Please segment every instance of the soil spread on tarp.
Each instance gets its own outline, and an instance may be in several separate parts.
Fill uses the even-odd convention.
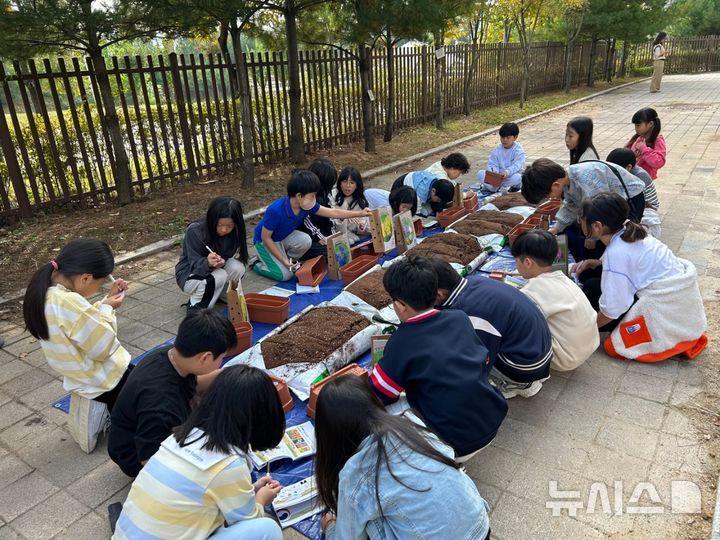
[[[323,361],[353,337],[371,324],[368,319],[347,308],[341,307],[320,307],[307,312],[280,332],[261,341],[261,349],[266,368],[270,369],[290,363],[317,363]]]
[[[499,197],[489,202],[499,209],[499,210],[503,210],[514,207],[519,206],[530,206],[535,207],[536,205],[531,204],[527,202],[520,192],[515,192],[502,195]]]
[[[505,235],[510,231],[512,227],[498,223],[494,223],[489,221],[477,220],[468,221],[467,219],[454,224],[451,228],[459,233],[468,234],[475,236],[481,236],[489,234],[498,234]]]
[[[523,216],[516,213],[491,210],[481,210],[471,214],[462,221],[486,221],[513,227],[524,220]]]
[[[372,272],[354,281],[346,290],[377,309],[381,309],[391,304],[392,300],[386,291],[383,284],[383,277],[385,274],[385,268]]]
[[[418,245],[409,250],[406,254],[421,255],[438,255],[448,262],[466,265],[480,255],[481,249],[477,239],[473,236],[466,234],[441,233],[426,238]]]

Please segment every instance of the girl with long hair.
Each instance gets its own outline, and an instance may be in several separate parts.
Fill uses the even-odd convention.
[[[591,118],[587,117],[575,117],[568,122],[566,129],[565,142],[570,154],[570,165],[575,164],[583,161],[600,159],[594,146],[592,141],[593,129],[593,122]]]
[[[316,413],[317,450],[315,472],[321,500],[329,509],[322,522],[327,539],[384,538],[427,538],[480,539],[489,538],[488,506],[478,492],[473,481],[456,465],[452,450],[425,428],[415,415],[395,416],[388,413],[364,381],[354,376],[345,376],[325,384],[318,398]]]
[[[345,167],[338,175],[337,183],[331,194],[330,200],[332,207],[350,210],[357,210],[367,208],[369,205],[364,192],[364,187],[362,177],[359,171],[353,167]],[[351,244],[358,242],[362,236],[368,237],[370,228],[368,218],[353,218],[355,219],[345,220],[337,219],[333,220],[337,229],[346,231]]]
[[[666,50],[664,44],[667,39],[667,33],[663,32],[659,32],[652,45],[653,69],[653,73],[650,85],[650,92],[655,93],[660,91],[661,82],[664,68],[664,64],[666,57]]]
[[[625,146],[634,152],[636,157],[636,165],[645,170],[654,181],[657,177],[657,171],[666,164],[666,142],[661,132],[661,122],[656,111],[651,108],[644,108],[637,111],[633,116],[631,121],[635,127],[635,133]]]

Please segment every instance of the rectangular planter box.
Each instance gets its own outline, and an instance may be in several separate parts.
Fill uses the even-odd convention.
[[[464,199],[464,205],[466,212],[471,212],[475,210],[478,204],[478,200],[477,193],[472,192],[470,196]]]
[[[484,182],[496,188],[500,187],[504,179],[502,174],[486,170],[485,173],[485,177]]]
[[[288,384],[282,379],[271,374],[269,375],[273,382],[278,393],[280,400],[282,404],[283,410],[286,413],[290,412],[294,407],[294,402],[289,390]]]
[[[328,377],[317,383],[312,386],[307,408],[307,414],[310,418],[314,418],[318,396],[323,386],[329,381],[342,376],[351,375],[362,377],[366,382],[368,377],[368,371],[354,363],[352,363],[339,370]]]
[[[289,315],[289,307],[290,299],[278,296],[255,293],[246,293],[245,297],[250,320],[256,322],[270,324],[281,324],[287,320]]]
[[[252,344],[252,340],[253,326],[248,322],[241,322],[233,325],[236,333],[237,343],[235,347],[227,351],[226,357],[230,357],[235,356],[250,348]]]
[[[420,235],[424,230],[422,220],[419,216],[415,216],[413,219],[413,223],[416,235],[416,237]]]
[[[371,268],[377,263],[378,259],[377,255],[361,255],[339,269],[345,286],[349,285],[351,283],[361,275]]]
[[[510,246],[512,246],[516,238],[521,234],[530,230],[538,228],[532,225],[524,223],[520,223],[513,228],[508,234],[508,238]]]
[[[451,207],[446,210],[436,215],[436,217],[441,227],[446,228],[451,224],[465,216],[465,207]]]
[[[299,284],[305,286],[317,286],[323,279],[327,273],[327,264],[323,256],[317,256],[304,262],[301,267],[297,270],[296,275]]]
[[[548,215],[550,221],[554,220],[556,215],[562,204],[562,201],[559,199],[550,199],[537,206],[535,213],[537,215]]]
[[[353,260],[363,255],[373,255],[380,256],[375,250],[372,240],[355,246],[351,248],[351,254]]]

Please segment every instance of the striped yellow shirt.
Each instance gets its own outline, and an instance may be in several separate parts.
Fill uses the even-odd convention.
[[[98,302],[92,305],[81,295],[71,291],[61,285],[54,285],[47,290],[45,312],[49,333],[49,340],[41,340],[41,345],[49,365],[63,376],[65,389],[91,399],[114,388],[126,370],[132,356],[120,345],[117,338],[116,319],[112,306]]]
[[[265,516],[262,508],[256,501],[247,458],[243,453],[229,455],[200,448],[206,440],[201,430],[194,430],[187,439],[193,443],[181,448],[172,436],[168,437],[144,467],[133,483],[116,526],[113,540],[149,540],[154,539],[191,540],[204,540],[226,521],[229,526],[239,521]]]

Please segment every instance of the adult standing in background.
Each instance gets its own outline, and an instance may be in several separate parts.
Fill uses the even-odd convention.
[[[650,93],[655,93],[660,91],[661,81],[663,73],[666,56],[666,51],[664,45],[668,35],[664,32],[660,32],[657,36],[652,45],[653,66],[653,73],[650,88]]]

